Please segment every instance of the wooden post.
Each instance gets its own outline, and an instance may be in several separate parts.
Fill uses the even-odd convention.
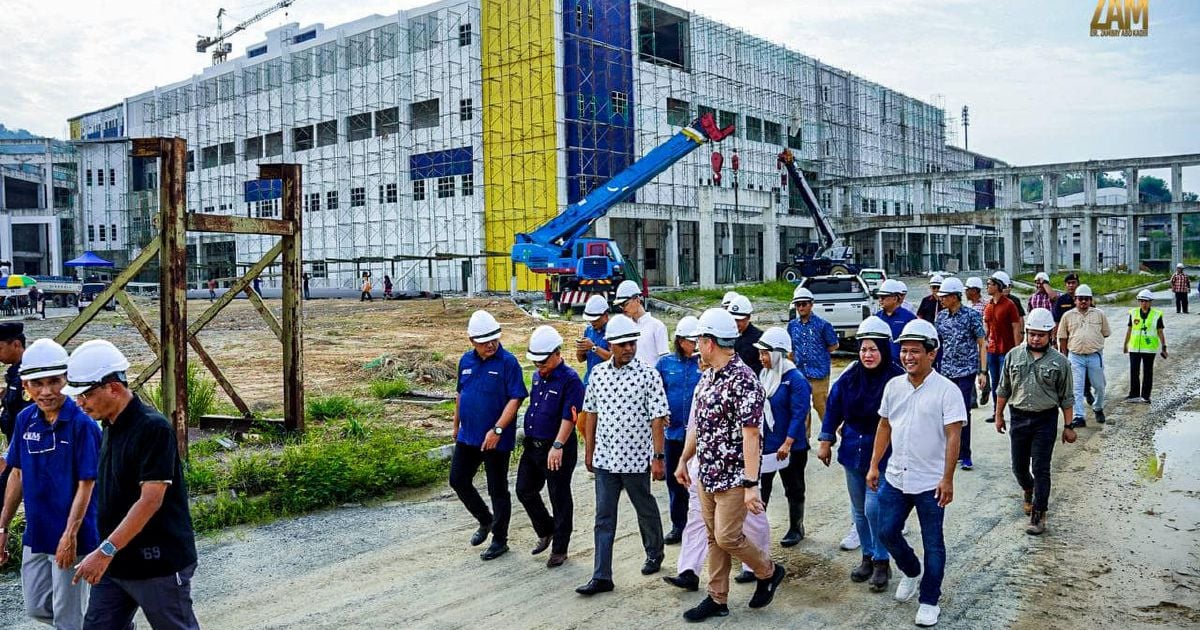
[[[187,389],[186,384],[188,329],[186,291],[187,233],[185,188],[186,142],[183,138],[162,138],[159,143],[161,162],[160,211],[160,237],[162,241],[160,253],[160,327],[162,332],[161,377],[163,412],[171,422],[176,432],[180,457],[186,458],[188,451],[187,424]]]
[[[305,418],[304,393],[303,339],[302,260],[301,242],[302,226],[301,198],[302,182],[302,167],[297,164],[280,164],[276,165],[260,165],[260,179],[281,179],[283,185],[282,220],[293,224],[292,234],[280,237],[283,246],[282,259],[282,336],[283,354],[284,424],[287,431],[303,431]]]

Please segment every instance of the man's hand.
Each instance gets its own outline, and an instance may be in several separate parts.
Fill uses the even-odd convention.
[[[789,457],[792,443],[792,439],[788,438],[775,453],[777,461],[783,461]]]
[[[562,460],[562,449],[551,448],[547,457],[547,468],[551,471],[557,471],[561,468]]]
[[[588,352],[594,347],[594,343],[589,339],[585,337],[576,341],[576,348],[578,352],[584,353]]]
[[[1163,347],[1160,354],[1163,359],[1166,359],[1168,355],[1167,350],[1165,347]]]
[[[978,374],[976,381],[977,387],[981,390],[985,388],[987,384],[987,379],[985,374],[982,372]]]
[[[492,431],[489,430],[482,443],[481,450],[485,451],[492,450],[497,446],[501,436]]]
[[[753,488],[744,488],[745,505],[748,511],[753,514],[760,514],[765,510],[765,506],[759,494],[757,487]]]
[[[1122,349],[1123,354],[1127,354],[1129,353],[1128,346],[1129,345],[1124,345]]]
[[[4,565],[8,562],[10,555],[8,552],[8,532],[0,533],[0,565]]]
[[[651,463],[651,467],[652,479],[656,481],[660,481],[665,479],[665,464],[663,460],[657,459],[653,459]]]
[[[1062,442],[1065,444],[1072,444],[1076,442],[1077,435],[1073,427],[1068,426],[1064,428],[1062,436]]]
[[[55,556],[56,565],[61,569],[67,569],[74,563],[77,557],[76,548],[76,538],[72,535],[63,535],[58,544]]]
[[[821,441],[818,448],[817,459],[821,461],[826,467],[830,466],[832,453],[831,452],[831,443],[827,441]]]
[[[934,490],[934,495],[938,500],[938,506],[944,508],[953,501],[953,482],[951,478],[943,478]]]
[[[594,473],[593,462],[593,456],[590,451],[585,453],[585,466],[588,471]]]
[[[866,478],[866,482],[869,488],[877,491],[879,487],[879,480],[880,474],[878,468],[873,465],[868,472]]]
[[[99,582],[111,562],[112,558],[102,554],[99,550],[95,550],[86,557],[76,568],[76,572],[72,581],[73,585],[78,583],[81,579],[94,586]]]
[[[4,474],[2,473],[8,468],[6,460],[3,456],[0,456],[0,474]]]
[[[691,488],[691,480],[685,462],[681,461],[674,473],[676,481],[682,486]]]
[[[1004,412],[1000,411],[995,414],[994,421],[995,427],[998,433],[1003,434],[1005,433],[1005,422],[1003,414]]]

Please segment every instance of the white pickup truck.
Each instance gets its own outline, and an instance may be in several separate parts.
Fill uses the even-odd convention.
[[[813,313],[829,322],[837,333],[840,340],[847,341],[854,338],[859,325],[872,314],[873,302],[866,284],[858,275],[841,274],[837,275],[805,277],[800,284],[810,290],[814,296]]]

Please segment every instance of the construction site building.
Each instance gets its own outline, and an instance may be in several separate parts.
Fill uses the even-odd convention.
[[[0,271],[33,275],[60,275],[63,271],[62,263],[80,253],[76,230],[77,223],[78,195],[76,167],[77,155],[72,144],[47,138],[0,139]]]

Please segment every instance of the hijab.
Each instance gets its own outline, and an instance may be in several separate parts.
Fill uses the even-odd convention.
[[[771,367],[762,369],[759,374],[761,383],[768,400],[764,406],[764,423],[768,431],[772,431],[775,421],[769,400],[777,390],[784,376],[788,371],[796,369],[795,364],[783,352],[772,350],[769,354],[771,362]]]

